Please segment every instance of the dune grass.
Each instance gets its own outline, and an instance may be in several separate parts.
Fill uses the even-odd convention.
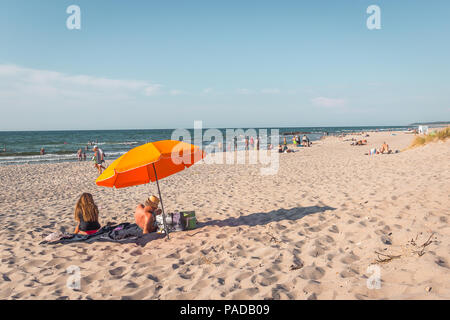
[[[446,127],[437,131],[433,131],[426,135],[419,135],[415,137],[410,146],[410,148],[412,148],[426,145],[428,143],[436,141],[444,141],[449,138],[450,138],[450,126]]]

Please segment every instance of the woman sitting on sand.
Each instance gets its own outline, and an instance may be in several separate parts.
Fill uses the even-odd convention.
[[[92,195],[89,193],[83,193],[77,203],[75,209],[75,219],[78,223],[74,233],[77,234],[79,233],[89,235],[96,233],[101,227],[98,221],[98,209],[94,202]]]
[[[156,222],[156,215],[160,215],[161,211],[158,207],[159,203],[159,199],[155,196],[150,196],[145,202],[145,207],[143,204],[139,204],[136,209],[134,215],[135,219],[135,223],[143,230],[143,234],[146,234],[155,231],[156,227],[157,227]]]

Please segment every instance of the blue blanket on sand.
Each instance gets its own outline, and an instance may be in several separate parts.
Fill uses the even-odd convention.
[[[148,242],[155,239],[163,238],[166,234],[152,233],[143,235],[142,230],[136,224],[124,223],[116,225],[107,225],[103,227],[94,234],[90,235],[72,234],[64,237],[56,241],[44,241],[39,244],[63,244],[79,242],[91,243],[99,241],[106,242],[133,243],[144,245]]]

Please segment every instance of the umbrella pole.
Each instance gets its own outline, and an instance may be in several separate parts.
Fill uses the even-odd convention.
[[[165,232],[168,238],[169,239],[170,239],[165,217],[165,213],[164,209],[163,202],[161,194],[158,180],[156,170],[154,163],[153,164],[154,172],[157,185],[159,196],[161,204],[163,216],[163,221]]]

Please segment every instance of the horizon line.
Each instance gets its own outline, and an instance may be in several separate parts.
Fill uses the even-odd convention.
[[[364,127],[369,127],[373,128],[384,127],[408,127],[420,125],[430,125],[449,124],[450,121],[444,121],[440,122],[414,123],[409,124],[393,125],[354,125],[328,126],[324,125],[320,126],[264,126],[251,127],[249,126],[233,127],[202,127],[202,129],[265,129],[288,128],[341,128]],[[173,130],[181,128],[125,128],[123,129],[51,129],[47,130],[37,129],[30,129],[8,130],[0,130],[0,132],[47,132],[70,131],[127,131],[150,130]],[[194,130],[196,128],[190,127],[183,127],[180,129]]]

